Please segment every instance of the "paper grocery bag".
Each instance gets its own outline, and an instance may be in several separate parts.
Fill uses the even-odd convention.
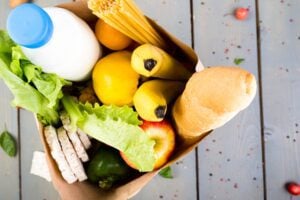
[[[108,191],[101,190],[100,188],[95,185],[90,184],[88,181],[69,184],[63,179],[59,170],[55,162],[52,158],[43,133],[43,126],[37,119],[37,126],[44,148],[48,165],[52,180],[54,186],[63,200],[123,200],[128,199],[136,194],[158,173],[160,169],[152,172],[142,174],[138,177],[122,185],[116,187]],[[168,47],[167,51],[179,60],[185,63],[188,68],[192,71],[194,71],[196,64],[201,67],[202,66],[198,59],[197,55],[195,53],[191,48],[180,41],[159,26],[153,21],[149,19],[150,22],[161,35],[168,43]],[[166,167],[180,159],[193,150],[198,144],[208,133],[199,137],[177,140],[176,148],[168,163],[163,166],[162,168]],[[69,10],[86,21],[91,24],[97,20],[96,16],[92,15],[91,11],[88,8],[85,0],[80,1],[58,5],[58,6]]]

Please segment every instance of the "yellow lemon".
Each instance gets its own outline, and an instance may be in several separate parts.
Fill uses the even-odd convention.
[[[93,86],[96,94],[102,103],[107,104],[113,104],[119,106],[128,105],[132,104],[134,94],[137,89],[138,85],[139,78],[139,74],[135,72],[131,66],[131,53],[127,51],[118,51],[110,54],[99,60],[94,67],[92,76],[93,82]]]

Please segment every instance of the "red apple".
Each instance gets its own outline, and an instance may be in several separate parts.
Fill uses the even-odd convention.
[[[154,164],[154,170],[159,168],[165,164],[167,162],[175,147],[175,133],[171,125],[167,120],[164,120],[160,122],[155,122],[143,121],[143,123],[141,127],[148,136],[155,141],[154,151],[156,160]],[[130,161],[128,159],[125,155],[125,154],[121,152],[121,156],[126,163],[131,167],[135,169],[137,169],[134,164]]]

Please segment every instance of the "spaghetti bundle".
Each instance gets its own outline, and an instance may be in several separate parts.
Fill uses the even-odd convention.
[[[166,48],[166,43],[153,27],[149,23],[146,18],[132,0],[88,0],[88,6],[93,12],[97,16],[103,20],[108,24],[129,37],[137,42],[137,43],[142,44],[149,43],[164,49]]]

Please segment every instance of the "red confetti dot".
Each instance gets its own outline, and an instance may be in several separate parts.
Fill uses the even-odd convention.
[[[247,19],[249,13],[249,9],[247,8],[239,7],[241,8],[237,8],[235,11],[235,15],[236,19],[240,20],[244,20]]]
[[[289,182],[286,186],[287,191],[291,194],[294,195],[300,195],[300,185],[296,183],[292,182],[290,184]]]

